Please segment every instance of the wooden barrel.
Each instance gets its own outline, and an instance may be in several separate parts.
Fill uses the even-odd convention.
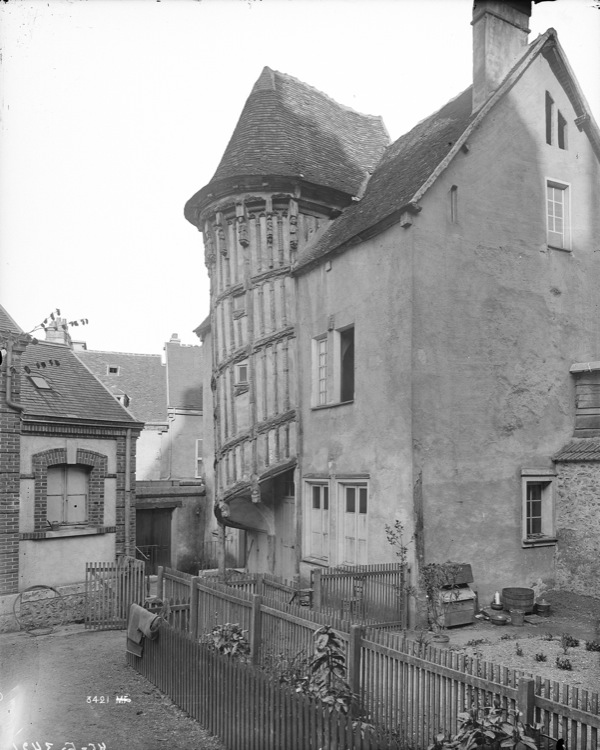
[[[525,613],[532,613],[534,608],[534,589],[522,588],[515,587],[513,588],[502,588],[502,602],[504,610],[508,611],[513,610],[521,611]]]

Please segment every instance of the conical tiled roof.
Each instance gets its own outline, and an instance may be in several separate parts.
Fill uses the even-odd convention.
[[[357,195],[370,171],[374,168],[390,140],[381,117],[361,114],[336,102],[323,93],[292,77],[265,67],[250,94],[233,134],[210,184],[229,178],[258,175],[301,176],[308,182],[342,191],[350,195]]]

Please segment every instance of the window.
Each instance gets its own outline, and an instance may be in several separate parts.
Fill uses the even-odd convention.
[[[129,407],[130,401],[130,399],[128,395],[124,393],[120,393],[122,394],[115,394],[115,399],[126,408]]]
[[[112,375],[118,375],[120,374],[120,370],[119,366],[111,365],[107,365],[107,374]]]
[[[327,384],[328,380],[327,375],[327,339],[325,337],[317,340],[317,354],[318,362],[317,366],[318,392],[318,404],[322,405],[327,403]]]
[[[557,129],[558,145],[559,149],[565,150],[567,147],[567,124],[565,119],[559,110],[558,115],[558,125]]]
[[[203,478],[203,439],[196,439],[196,447],[195,456],[196,454],[195,462],[196,466],[195,475],[196,478]]]
[[[30,382],[31,381],[35,387],[41,390],[52,390],[52,387],[45,378],[37,374],[29,375]]]
[[[234,314],[240,315],[245,314],[246,310],[246,297],[244,292],[243,294],[239,295],[233,297],[233,308]]]
[[[329,483],[308,483],[307,488],[308,495],[307,504],[308,533],[307,537],[308,545],[307,553],[309,557],[327,562],[329,557]]]
[[[458,187],[454,184],[449,191],[450,218],[451,223],[456,224],[458,221]]]
[[[368,501],[368,489],[366,484],[347,484],[340,484],[342,522],[341,527],[341,564],[355,564],[360,565],[367,564],[367,523]]]
[[[547,183],[547,243],[549,246],[561,249],[569,249],[570,243],[570,218],[569,189],[568,185],[548,180]]]
[[[235,385],[243,385],[248,383],[248,363],[241,363],[236,365],[235,372]]]
[[[328,334],[313,339],[312,360],[312,403],[314,407],[344,403],[353,401],[355,396],[355,381],[354,326],[341,329],[333,330]]]
[[[553,487],[553,481],[555,473],[551,470],[522,469],[523,536],[523,542],[526,545],[555,543]]]
[[[55,466],[49,466],[47,472],[47,519],[49,523],[68,524],[86,523],[88,519],[88,496],[89,470],[86,466],[60,464]]]
[[[352,401],[354,398],[354,328],[352,327],[340,332],[340,402]]]
[[[550,145],[552,144],[553,132],[553,124],[554,102],[548,91],[546,91],[545,98],[545,113],[546,135],[546,143]]]

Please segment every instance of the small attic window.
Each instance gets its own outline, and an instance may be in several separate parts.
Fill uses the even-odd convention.
[[[567,124],[566,119],[561,115],[563,114],[558,110],[558,114],[557,137],[559,149],[567,150]]]
[[[120,373],[120,367],[115,365],[107,365],[107,374],[110,375],[119,375]]]
[[[552,128],[553,122],[554,102],[548,91],[546,91],[545,98],[545,113],[546,135],[546,143],[550,145],[552,144]]]
[[[33,374],[28,377],[37,389],[44,390],[52,390],[52,387],[45,378],[37,374]]]

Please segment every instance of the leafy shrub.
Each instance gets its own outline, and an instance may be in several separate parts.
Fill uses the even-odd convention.
[[[581,644],[579,640],[568,633],[563,633],[561,636],[561,645],[563,649],[565,654],[567,653],[567,648],[572,647],[577,647]]]
[[[554,637],[553,633],[547,632],[545,634],[541,636],[542,640],[551,641],[553,641]]]
[[[459,728],[457,734],[452,737],[448,734],[441,733],[436,736],[433,743],[429,745],[428,750],[470,750],[477,747],[490,746],[494,748],[514,748],[518,746],[537,750],[536,741],[527,735],[519,713],[511,709],[502,709],[497,701],[494,706],[471,706],[471,709],[458,715]]]
[[[596,652],[600,652],[600,642],[596,641],[589,641],[587,642],[586,643],[586,647],[585,647],[587,651]]]
[[[519,656],[523,656],[523,650],[519,643],[517,641],[516,646],[516,655]]]
[[[284,653],[267,652],[262,655],[262,667],[272,680],[281,685],[286,685],[291,687],[298,692],[304,692],[308,682],[308,672],[310,661],[309,657],[304,649],[291,656]]]
[[[475,647],[482,644],[486,644],[490,642],[488,640],[484,638],[479,638],[481,639],[473,639],[469,641],[465,644],[467,647]]]
[[[556,661],[556,668],[567,671],[572,671],[572,666],[571,661],[567,658],[563,656],[557,656]]]
[[[212,630],[205,638],[207,644],[218,653],[235,658],[239,658],[245,660],[249,657],[250,651],[250,647],[246,635],[247,631],[241,629],[239,624],[226,623],[225,625],[215,625]]]
[[[534,658],[536,662],[546,662],[547,660],[547,655],[541,652],[540,653],[536,653]]]
[[[518,636],[514,634],[506,634],[501,636],[500,640],[515,640]]]
[[[329,626],[324,626],[315,631],[315,654],[309,665],[309,676],[305,687],[301,688],[302,692],[308,692],[332,708],[345,713],[349,712],[354,697],[349,685],[346,681],[346,673],[345,652],[337,633]]]

